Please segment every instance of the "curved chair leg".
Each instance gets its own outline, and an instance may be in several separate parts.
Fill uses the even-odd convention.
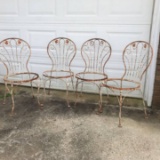
[[[81,88],[81,92],[80,96],[82,97],[83,91],[83,83],[82,81]]]
[[[102,88],[101,90],[102,87],[100,85],[99,92],[100,97],[98,98],[100,98],[99,103],[99,107],[98,112],[101,113],[103,112],[102,101],[103,103],[102,96]]]
[[[121,119],[122,115],[121,117],[122,113],[122,107],[123,101],[122,94],[120,92],[119,103],[119,122],[118,127],[120,127],[121,129],[122,125],[121,123]]]
[[[6,94],[8,93],[6,93],[8,89],[7,88],[7,83],[5,83],[5,92],[4,93],[3,104],[7,103],[6,102]]]
[[[44,80],[43,83],[43,90],[44,94],[43,99],[45,102],[46,98],[46,84],[47,80]]]
[[[14,97],[13,84],[11,84],[11,92],[10,90],[11,95],[12,105],[11,111],[11,115],[12,117],[15,113],[14,112],[15,106]]]
[[[146,108],[146,103],[145,103],[143,94],[141,90],[140,91],[142,97],[142,101],[144,109],[145,118],[146,118],[147,120],[148,116]]]
[[[48,93],[48,95],[50,95],[50,91],[51,85],[52,83],[50,78],[49,84]]]
[[[148,118],[147,109],[146,108],[146,104],[144,100],[145,99],[142,99],[144,108],[144,112],[145,118]]]
[[[31,89],[32,95],[33,99],[34,98],[34,94],[32,82],[30,82]]]
[[[147,120],[148,116],[146,108],[146,105],[144,99],[142,99],[144,108],[145,119],[146,118]]]
[[[71,107],[69,103],[68,97],[68,93],[69,83],[66,83],[66,96],[67,106],[70,107]]]
[[[71,77],[71,80],[73,89],[74,91],[74,88],[73,77]]]
[[[74,104],[76,107],[78,96],[79,96],[78,93],[78,79],[77,77],[75,90],[76,94],[75,104]]]
[[[42,110],[43,105],[44,104],[40,103],[39,97],[39,93],[41,86],[41,81],[39,85],[38,83],[37,95],[37,98],[38,104]]]

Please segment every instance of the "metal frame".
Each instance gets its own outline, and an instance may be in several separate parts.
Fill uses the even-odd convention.
[[[28,64],[31,56],[31,50],[30,46],[27,42],[22,39],[18,38],[9,38],[2,40],[0,43],[0,63],[1,61],[4,65],[6,69],[6,74],[3,79],[5,84],[4,104],[5,104],[6,98],[6,91],[7,91],[11,94],[12,104],[11,115],[15,114],[14,113],[15,106],[14,97],[14,86],[15,86],[26,83],[30,83],[32,91],[32,93],[34,96],[32,84],[33,81],[38,79],[39,77],[39,75],[37,73],[29,72]],[[37,97],[39,106],[40,105],[41,106],[43,105],[39,102],[39,98]],[[39,92],[40,86],[38,83],[38,94]],[[10,87],[8,86],[9,84],[10,86]]]
[[[120,78],[114,78],[108,79],[107,83],[105,83],[101,84],[101,88],[104,87],[108,88],[109,89],[113,92],[115,93],[118,91],[119,96],[117,96],[119,105],[119,127],[122,127],[121,122],[122,107],[124,100],[128,94],[134,91],[138,90],[140,93],[142,97],[144,108],[145,118],[147,118],[147,114],[146,107],[142,90],[141,89],[141,82],[144,75],[146,71],[151,63],[153,56],[153,50],[151,46],[148,42],[142,41],[136,41],[127,45],[124,50],[123,53],[122,57],[124,66],[124,73],[122,77]],[[102,110],[102,89],[100,92],[100,110]]]
[[[105,82],[108,78],[107,74],[105,72],[105,66],[109,59],[111,55],[112,50],[110,45],[106,40],[99,38],[93,38],[84,42],[81,48],[81,53],[83,60],[85,64],[84,69],[84,71],[76,74],[76,76],[75,76],[77,80],[76,83],[76,94],[78,91],[78,87],[80,83],[81,85],[81,93],[82,95],[83,86],[83,82],[93,83],[93,84],[97,86],[97,87],[100,92],[100,83]],[[77,95],[78,97],[78,94]]]
[[[66,90],[67,104],[69,108],[70,106],[68,98],[68,91],[71,81],[73,89],[74,89],[73,81],[74,75],[74,74],[71,70],[71,64],[76,54],[77,49],[75,44],[71,39],[63,37],[59,37],[50,41],[47,47],[47,52],[49,57],[51,61],[51,70],[47,70],[43,72],[44,88],[44,92],[46,97],[46,82],[49,81],[49,87],[48,85],[49,92],[47,93],[50,93],[51,84],[52,80],[54,80],[58,79],[64,82],[66,86]]]

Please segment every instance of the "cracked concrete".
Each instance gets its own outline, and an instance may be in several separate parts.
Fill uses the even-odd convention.
[[[96,98],[87,102],[78,102],[76,106],[71,101],[71,108],[68,108],[64,99],[56,97],[56,95],[48,97],[45,102],[43,110],[40,110],[35,99],[30,96],[27,91],[22,89],[15,98],[16,107],[15,109],[16,115],[12,117],[10,115],[9,117],[11,101],[8,96],[6,105],[0,104],[0,160],[115,160],[119,159],[124,160],[160,160],[160,117],[158,113],[150,112],[149,120],[144,119],[143,109],[131,107],[123,107],[123,128],[118,128],[118,106],[104,104],[104,112],[100,115],[96,114],[97,105],[93,103]],[[2,102],[1,98],[0,102]]]

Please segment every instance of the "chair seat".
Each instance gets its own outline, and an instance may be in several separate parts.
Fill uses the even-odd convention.
[[[49,71],[44,71],[43,74],[44,77],[53,78],[57,79],[60,78],[69,78],[73,76],[74,75],[73,72],[69,71],[59,70],[61,71],[51,70],[47,70]]]
[[[103,81],[108,79],[108,76],[106,74],[95,72],[81,72],[77,74],[76,75],[75,77],[84,81]]]
[[[8,83],[18,84],[30,82],[39,78],[39,75],[35,73],[31,72],[18,72],[20,73],[9,74],[11,75],[4,76],[4,81]]]
[[[111,89],[125,91],[140,89],[140,84],[139,82],[127,79],[120,79],[114,78],[112,79],[108,79],[106,84],[104,84],[101,86],[107,87]]]

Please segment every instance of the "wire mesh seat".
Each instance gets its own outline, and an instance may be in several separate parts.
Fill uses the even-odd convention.
[[[5,84],[5,88],[4,103],[5,105],[6,97],[6,91],[7,91],[11,94],[12,104],[11,114],[15,113],[14,112],[15,107],[14,98],[14,89],[13,87],[18,85],[26,83],[30,83],[32,91],[32,95],[33,94],[33,90],[32,83],[33,82],[39,78],[39,76],[37,73],[29,72],[29,70],[28,65],[31,54],[31,49],[29,44],[25,41],[19,38],[9,38],[2,40],[0,43],[0,63],[1,61],[4,65],[6,69],[6,73],[3,79]],[[39,101],[39,97],[38,100],[38,104],[41,105]],[[38,93],[39,91],[39,84],[38,86]],[[10,86],[10,87],[8,86],[9,84]]]
[[[105,66],[109,59],[111,55],[111,47],[109,43],[105,40],[100,38],[92,38],[94,39],[90,39],[84,42],[81,48],[81,55],[83,59],[85,65],[84,67],[84,71],[76,74],[76,76],[75,76],[77,80],[76,83],[76,92],[77,94],[79,84],[81,84],[81,93],[83,89],[83,82],[91,83],[97,86],[98,90],[100,90],[100,83],[105,82],[108,78],[107,74],[105,72]]]
[[[122,57],[124,66],[124,73],[122,77],[120,78],[109,78],[106,83],[102,83],[100,88],[105,87],[111,91],[115,94],[117,93],[118,94],[117,99],[118,97],[119,109],[119,127],[122,127],[121,121],[122,107],[125,97],[129,96],[127,95],[134,91],[139,91],[143,101],[144,110],[145,118],[147,118],[146,104],[145,103],[143,94],[142,89],[142,79],[149,66],[151,63],[153,55],[153,50],[150,44],[144,41],[134,41],[126,46],[124,49]],[[100,110],[102,110],[102,91],[101,89],[100,94],[101,99],[100,102]]]
[[[76,52],[76,46],[74,42],[71,39],[63,37],[59,37],[50,41],[47,47],[47,52],[49,57],[51,61],[51,69],[43,72],[44,86],[45,95],[46,95],[46,91],[45,90],[47,80],[49,83],[49,87],[48,85],[49,92],[50,94],[50,91],[52,80],[56,80],[58,79],[62,81],[66,86],[66,92],[67,104],[69,108],[70,106],[68,99],[68,90],[71,83],[72,83],[73,90],[74,88],[73,82],[74,74],[71,70],[71,63],[75,56]]]

